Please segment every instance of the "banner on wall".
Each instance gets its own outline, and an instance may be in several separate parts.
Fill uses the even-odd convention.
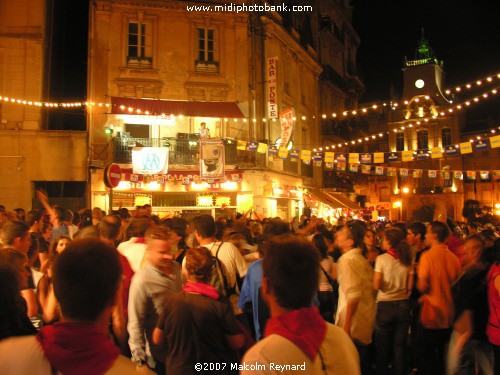
[[[225,160],[224,145],[222,140],[212,139],[208,139],[204,140],[200,140],[200,174],[202,178],[206,178],[219,179],[223,178],[225,174]]]
[[[278,61],[277,57],[271,57],[267,59],[266,73],[267,83],[268,83],[267,87],[268,117],[271,118],[278,118],[277,83],[277,65]]]
[[[166,174],[168,171],[168,162],[169,148],[165,147],[134,147],[132,150],[132,158],[133,174]]]
[[[292,136],[295,124],[295,110],[292,108],[288,108],[279,114],[280,121],[281,127],[281,135],[280,146],[286,147],[290,141]]]

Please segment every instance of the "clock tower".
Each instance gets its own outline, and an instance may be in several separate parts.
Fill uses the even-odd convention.
[[[422,35],[415,53],[415,60],[409,60],[405,57],[403,70],[404,80],[403,100],[410,100],[415,97],[428,95],[434,102],[438,106],[450,104],[442,93],[445,82],[445,74],[443,68],[443,62],[438,60],[424,35],[423,29]]]

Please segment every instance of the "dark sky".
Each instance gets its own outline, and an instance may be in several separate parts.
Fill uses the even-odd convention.
[[[362,40],[358,52],[358,61],[366,87],[366,91],[360,102],[369,102],[389,99],[390,84],[401,95],[403,76],[402,70],[404,55],[413,60],[422,28],[438,59],[443,60],[446,74],[446,87],[454,86],[477,80],[486,76],[500,73],[500,21],[497,1],[433,0],[408,1],[394,0],[353,0],[353,26]],[[500,121],[500,92],[497,98],[488,100],[475,106],[473,112],[483,117],[493,117],[496,121]],[[500,87],[500,78],[496,81]]]

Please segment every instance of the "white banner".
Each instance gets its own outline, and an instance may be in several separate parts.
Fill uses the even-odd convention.
[[[291,139],[294,128],[295,122],[295,112],[293,108],[289,108],[279,114],[281,126],[281,135],[280,146],[286,147]]]
[[[200,140],[200,174],[201,178],[210,179],[220,179],[225,177],[225,155],[224,144],[222,140],[214,139],[207,139],[205,140]]]
[[[168,162],[169,148],[165,147],[136,147],[132,149],[132,154],[133,174],[166,174],[168,171]]]
[[[278,118],[277,85],[277,57],[267,58],[267,72],[266,76],[268,85],[267,99],[268,103],[268,118]]]

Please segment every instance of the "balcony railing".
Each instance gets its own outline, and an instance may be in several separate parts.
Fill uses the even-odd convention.
[[[151,138],[115,137],[113,140],[113,162],[124,164],[132,164],[132,149],[135,147],[169,147],[169,165],[180,165],[195,166],[199,164],[199,139],[168,137],[159,139]],[[238,150],[236,142],[231,139],[224,139],[225,159],[226,165],[235,165],[242,169],[260,167],[266,167],[266,161],[267,155],[251,151]],[[283,160],[277,159],[267,165],[269,169],[300,175],[301,173],[305,177],[313,177],[313,167],[305,164],[300,160],[295,162],[288,158]]]

